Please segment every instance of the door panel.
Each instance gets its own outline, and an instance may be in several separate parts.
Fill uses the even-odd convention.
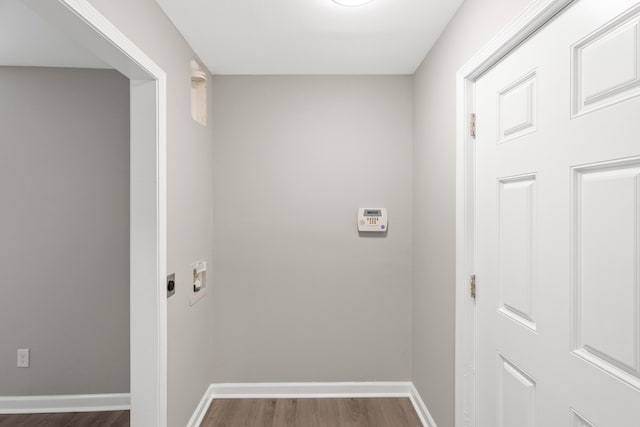
[[[595,426],[577,413],[576,412],[572,410],[572,418],[573,422],[572,426],[575,427],[595,427]]]
[[[574,114],[579,114],[610,105],[640,94],[640,9],[634,8],[606,25],[598,29],[573,46],[573,61]]]
[[[535,395],[536,389],[534,380],[521,370],[501,355],[499,357],[499,374],[501,378],[499,384],[499,408],[498,410],[500,417],[499,427],[517,426],[528,427],[534,427],[535,423]]]
[[[640,17],[640,3],[636,0],[579,0],[479,79],[476,85],[477,102],[476,177],[477,368],[476,373],[477,402],[476,423],[477,427],[562,427],[640,427],[640,141],[636,129],[640,114]]]
[[[536,208],[535,201],[535,175],[526,175],[521,177],[499,180],[499,231],[500,305],[499,311],[506,316],[530,328],[535,330],[533,293],[534,279],[534,248]]]
[[[628,162],[617,162],[603,166],[598,165],[575,169],[574,214],[574,265],[573,324],[574,352],[579,356],[636,387],[640,386],[640,316],[640,288],[638,284],[640,231],[640,160]]]
[[[535,131],[536,127],[536,72],[533,71],[501,91],[499,99],[500,142],[505,142]]]

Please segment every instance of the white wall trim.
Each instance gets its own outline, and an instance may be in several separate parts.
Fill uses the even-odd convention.
[[[103,411],[130,410],[130,393],[121,393],[119,394],[96,394],[74,395],[30,396],[6,396],[0,397],[0,414],[48,413],[86,412]]]
[[[469,60],[458,72],[456,78],[457,91],[456,100],[456,127],[457,131],[456,146],[456,263],[455,392],[455,427],[475,427],[475,305],[469,294],[469,279],[475,270],[475,167],[475,157],[474,140],[470,135],[470,116],[475,110],[475,82],[480,76],[542,27],[576,0],[533,0],[526,9]]]
[[[197,427],[201,424],[212,401],[214,397],[213,389],[214,385],[213,384],[208,387],[200,401],[191,417],[186,426],[187,427]]]
[[[411,382],[312,382],[308,383],[261,383],[227,384],[213,384],[210,389],[214,397],[235,398],[323,398],[327,397],[334,398],[365,397],[407,397],[410,393]]]
[[[426,427],[437,427],[435,422],[428,409],[426,405],[422,399],[419,393],[413,384],[411,384],[410,395],[409,397],[422,423]]]
[[[130,333],[131,353],[131,425],[167,427],[167,306],[165,285],[167,265],[166,234],[166,135],[167,122],[166,74],[160,67],[86,0],[24,0],[25,3],[48,22],[65,33],[100,59],[130,79],[131,99],[131,267],[130,277],[131,299]]]
[[[278,398],[363,398],[386,397],[405,397],[409,398],[422,422],[425,427],[437,427],[419,394],[411,382],[321,382],[315,383],[236,383],[210,384],[186,427],[198,427],[202,421],[213,399],[217,398],[222,399]]]

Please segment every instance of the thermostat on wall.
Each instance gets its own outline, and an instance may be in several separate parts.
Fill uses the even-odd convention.
[[[388,227],[387,213],[385,208],[359,208],[357,221],[358,231],[365,232],[386,232]]]

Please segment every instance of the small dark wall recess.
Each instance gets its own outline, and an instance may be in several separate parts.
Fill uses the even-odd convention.
[[[168,298],[174,295],[175,293],[175,273],[173,273],[167,276],[167,296]]]

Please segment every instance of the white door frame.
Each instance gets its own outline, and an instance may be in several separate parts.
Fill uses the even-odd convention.
[[[457,73],[456,116],[456,263],[455,392],[455,427],[475,427],[475,352],[476,318],[475,302],[470,296],[470,278],[475,272],[475,138],[471,136],[471,116],[475,111],[476,100],[475,87],[478,78],[572,3],[578,0],[533,0],[525,10],[502,31],[472,57]]]
[[[53,25],[68,34],[75,41],[84,46],[97,57],[130,79],[131,149],[130,218],[130,363],[131,425],[136,426],[167,427],[167,342],[166,259],[166,73],[110,22],[85,0],[25,0],[26,4]]]

